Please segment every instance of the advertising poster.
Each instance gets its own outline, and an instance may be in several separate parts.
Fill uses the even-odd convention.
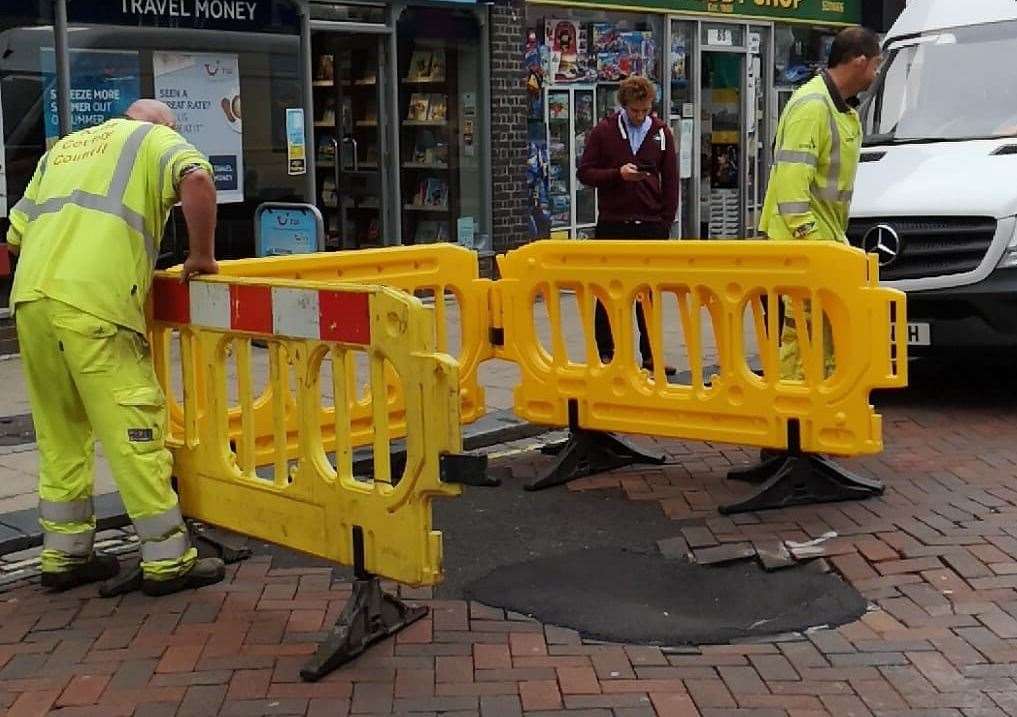
[[[286,115],[288,175],[302,175],[306,173],[306,158],[304,112],[302,108],[286,108]]]
[[[213,167],[219,203],[242,202],[244,198],[242,136],[242,113],[238,55],[225,53],[185,53],[153,52],[153,67],[155,97],[170,106],[176,114],[178,132],[208,157]]]
[[[93,50],[71,50],[69,56],[71,84],[71,123],[72,131],[100,124],[109,119],[122,116],[131,104],[140,97],[140,74],[139,55],[137,51]],[[57,87],[54,52],[52,48],[42,48],[41,61],[44,83],[44,118],[47,147],[59,137],[59,124],[57,100]]]

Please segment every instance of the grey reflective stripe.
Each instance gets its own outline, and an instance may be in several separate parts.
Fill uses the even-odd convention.
[[[825,187],[821,187],[814,185],[812,189],[817,197],[825,201],[833,202],[850,203],[853,196],[853,190],[839,190],[836,185]]]
[[[818,165],[818,158],[813,154],[805,151],[783,150],[779,150],[776,155],[776,162],[803,164],[809,165],[814,167]]]
[[[43,214],[59,212],[64,206],[72,205],[116,216],[137,232],[142,235],[149,258],[154,259],[155,251],[151,234],[147,230],[144,217],[118,200],[112,201],[108,198],[81,190],[75,190],[68,195],[51,198],[39,204],[23,197],[14,208],[24,212],[31,222]]]
[[[828,107],[829,113],[828,117],[832,143],[830,167],[827,176],[826,187],[836,190],[839,186],[841,163],[841,138],[835,115],[836,111],[836,107]]]
[[[91,496],[77,500],[56,502],[40,499],[38,509],[40,518],[44,520],[57,523],[90,522],[94,516],[93,502]]]
[[[801,214],[808,213],[811,208],[810,202],[806,201],[800,202],[790,202],[778,203],[777,207],[779,214],[784,215]]]
[[[108,198],[122,204],[135,164],[136,159],[142,143],[154,126],[151,124],[145,123],[135,129],[128,137],[121,150],[107,194]]]
[[[175,506],[159,514],[141,518],[132,519],[137,533],[141,540],[160,540],[175,531],[181,531],[186,529],[179,507]]]
[[[59,533],[46,531],[44,535],[44,549],[57,551],[69,556],[80,557],[87,557],[92,553],[95,532],[90,530],[77,533]]]
[[[192,145],[186,142],[178,142],[165,151],[160,159],[159,166],[159,185],[160,197],[162,196],[165,188],[165,173],[167,166],[175,155],[179,152],[193,149]]]
[[[184,532],[178,532],[163,540],[155,541],[143,541],[141,545],[141,553],[142,561],[146,562],[177,559],[181,557],[190,549],[191,545],[188,534]]]
[[[36,217],[36,203],[24,196],[9,210],[12,212],[17,211],[27,215],[29,222]]]

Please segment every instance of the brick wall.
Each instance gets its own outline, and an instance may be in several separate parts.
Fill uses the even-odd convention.
[[[493,215],[492,242],[494,251],[502,252],[528,242],[526,177],[525,172],[527,157],[526,122],[527,97],[522,62],[525,39],[525,5],[523,0],[498,0],[490,8],[489,22],[491,46],[491,134],[492,138],[491,157],[493,188]]]

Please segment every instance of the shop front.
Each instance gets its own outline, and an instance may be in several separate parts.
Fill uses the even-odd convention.
[[[8,208],[18,201],[41,155],[62,134],[119,116],[138,97],[155,97],[175,108],[180,133],[208,155],[214,167],[219,206],[217,253],[221,259],[255,256],[255,212],[264,202],[314,203],[324,220],[326,250],[451,241],[484,251],[490,248],[489,88],[486,7],[472,2],[342,3],[295,0],[128,0],[97,3],[84,0],[43,0],[12,11],[6,3],[0,13],[0,232],[6,233]],[[182,216],[175,210],[166,228],[160,263],[179,262],[188,243]],[[0,311],[6,306],[10,280],[0,279]]]
[[[527,10],[527,43],[524,62],[529,93],[527,178],[530,201],[531,237],[583,238],[592,236],[597,214],[595,191],[578,183],[575,174],[588,129],[616,109],[617,84],[627,76],[644,75],[658,86],[656,112],[670,121],[678,149],[680,192],[679,213],[670,235],[676,238],[731,238],[752,236],[758,223],[771,161],[771,147],[779,113],[794,90],[824,66],[833,37],[839,28],[861,21],[859,0],[756,0],[741,2],[705,2],[701,0],[652,0],[627,8],[617,2],[546,3],[530,1]]]

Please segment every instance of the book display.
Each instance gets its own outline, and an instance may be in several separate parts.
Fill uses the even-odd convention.
[[[336,35],[315,37],[313,44],[314,140],[317,186],[317,204],[325,220],[327,249],[358,248],[383,245],[381,197],[379,98],[377,75],[378,61],[377,42],[369,38],[355,43]]]
[[[450,145],[454,146],[458,134],[457,109],[454,105],[456,94],[455,50],[440,41],[417,40],[405,56],[409,58],[401,74],[400,105],[403,109],[401,120],[401,173],[403,208],[403,239],[405,243],[423,244],[452,240],[454,222],[459,213],[456,153],[450,151]]]
[[[527,35],[523,63],[527,73],[528,109],[528,143],[527,186],[530,200],[530,237],[581,238],[590,235],[597,219],[596,190],[578,183],[577,171],[588,133],[598,121],[617,110],[617,85],[627,77],[644,76],[657,83],[659,75],[658,40],[660,35],[643,24],[630,22],[584,21],[574,18],[544,17],[532,23]]]

